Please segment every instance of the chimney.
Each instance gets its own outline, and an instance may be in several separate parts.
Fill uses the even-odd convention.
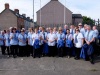
[[[7,2],[5,5],[5,9],[9,9],[9,4]]]
[[[30,17],[26,17],[29,19],[30,21]]]
[[[21,14],[25,17],[26,17],[26,14]]]
[[[14,9],[15,14],[16,13],[19,13],[19,10],[18,9]]]

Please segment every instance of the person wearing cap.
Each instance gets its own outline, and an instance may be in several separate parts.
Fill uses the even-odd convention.
[[[75,33],[73,37],[74,41],[75,51],[75,58],[76,60],[80,59],[81,48],[82,48],[84,42],[84,38],[82,34],[82,32],[81,34],[79,28],[76,28],[75,31]]]
[[[7,30],[5,35],[4,36],[5,44],[7,51],[8,56],[9,58],[11,54],[10,45],[10,32],[11,31]]]
[[[53,29],[51,28],[50,27],[50,32],[47,36],[48,43],[49,49],[49,56],[53,56],[54,58],[55,54],[55,50],[56,40],[57,39],[56,34],[53,33]]]
[[[18,33],[16,33],[16,29],[14,28],[12,28],[12,32],[10,34],[10,41],[11,49],[11,53],[15,59],[18,55]]]
[[[19,56],[23,57],[24,56],[28,56],[28,51],[26,50],[26,46],[27,36],[24,31],[25,30],[21,30],[21,32],[18,36],[19,44]]]
[[[57,53],[59,57],[63,57],[64,47],[65,35],[63,32],[61,27],[60,26],[57,34],[57,46],[58,50]],[[61,42],[60,43],[60,41],[61,41]]]
[[[89,25],[87,26],[87,31],[85,35],[85,41],[86,41],[86,43],[88,46],[92,46],[94,48],[93,44],[94,44],[94,42],[96,37],[95,32],[93,30],[91,30],[91,26]],[[86,60],[90,60],[91,63],[94,64],[94,51],[91,54],[88,55],[88,54],[86,54]],[[88,49],[89,49],[89,48]],[[87,52],[86,52],[87,53]]]

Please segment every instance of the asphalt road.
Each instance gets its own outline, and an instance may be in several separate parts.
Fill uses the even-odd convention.
[[[37,58],[33,59],[32,57],[25,57],[21,58],[19,57],[15,59],[11,57],[9,58],[6,57],[8,56],[2,56],[0,53],[0,75],[100,75],[100,57],[96,58],[98,59],[96,60],[94,65],[90,64],[90,62],[89,61],[79,60],[75,60],[72,58],[69,59],[65,57],[63,58],[51,57],[47,57]]]

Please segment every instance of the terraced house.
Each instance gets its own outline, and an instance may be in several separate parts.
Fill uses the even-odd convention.
[[[15,9],[14,11],[10,9],[10,7],[8,3],[5,4],[5,8],[0,14],[0,30],[7,29],[10,27],[18,27],[16,28],[20,29],[24,27],[26,29],[27,29],[33,25],[33,23],[32,19],[29,18],[31,17],[26,17],[26,14],[21,14],[23,15],[20,14],[18,9]]]

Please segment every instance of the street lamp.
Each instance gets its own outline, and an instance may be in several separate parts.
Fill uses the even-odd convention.
[[[40,1],[40,27],[41,25],[41,0]]]
[[[64,25],[66,22],[66,0],[65,1],[64,12]]]

